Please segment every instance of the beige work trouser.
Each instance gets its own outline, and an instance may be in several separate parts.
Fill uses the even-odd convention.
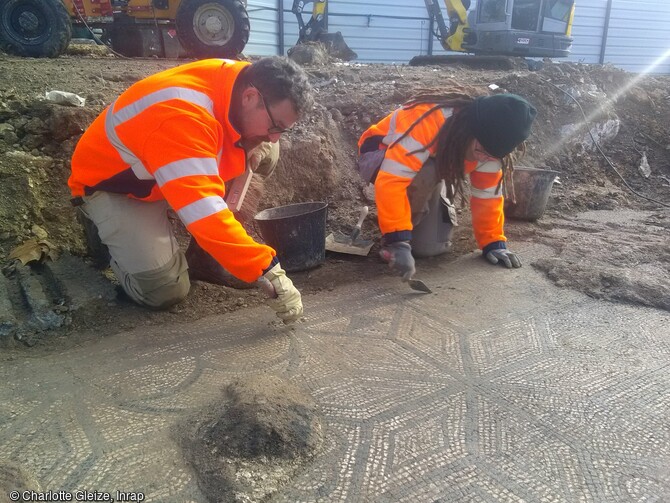
[[[110,265],[127,295],[140,305],[156,309],[166,309],[184,299],[188,294],[190,287],[187,261],[177,242],[167,215],[169,206],[166,201],[148,202],[131,199],[124,195],[99,191],[89,196],[85,196],[83,205],[79,207],[83,214],[93,222],[97,228],[100,240],[108,247],[111,258]],[[247,162],[252,171],[265,178],[274,171],[279,157],[279,143],[264,143],[248,152]]]
[[[156,309],[165,309],[185,298],[190,288],[186,259],[175,238],[167,216],[168,206],[167,201],[145,202],[131,199],[124,195],[99,191],[84,198],[84,204],[79,208],[96,226],[100,240],[108,247],[111,258],[110,265],[127,295],[139,304]]]

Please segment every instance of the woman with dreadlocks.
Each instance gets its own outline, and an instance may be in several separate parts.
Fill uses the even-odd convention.
[[[461,91],[438,95],[430,93],[419,95],[368,129],[359,140],[359,170],[365,180],[374,183],[379,225],[383,236],[380,256],[407,282],[415,273],[415,257],[435,256],[447,252],[456,215],[452,204],[457,194],[463,196],[463,180],[466,175],[470,175],[472,219],[475,237],[484,257],[493,264],[501,263],[509,268],[522,266],[519,257],[507,248],[503,228],[503,178],[510,181],[513,168],[511,153],[517,149],[522,151],[537,110],[519,95],[505,94],[473,98]]]

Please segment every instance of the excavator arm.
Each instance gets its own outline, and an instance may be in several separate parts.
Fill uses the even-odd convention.
[[[441,36],[441,42],[443,47],[448,50],[461,51],[465,50],[462,46],[466,31],[469,27],[467,16],[467,11],[470,6],[470,0],[445,0],[445,2],[450,22],[449,34],[446,38]]]
[[[347,61],[357,58],[357,54],[347,45],[342,36],[341,32],[328,33],[327,10],[327,0],[294,0],[292,8],[292,11],[296,16],[299,28],[299,34],[296,47],[301,44],[312,42],[320,42],[326,49],[329,54],[342,60]],[[312,14],[309,20],[305,24],[302,14],[306,7],[309,3],[313,3]],[[289,54],[295,49],[291,48]]]
[[[292,8],[292,11],[296,16],[299,28],[299,35],[297,43],[312,42],[319,41],[322,34],[327,33],[327,23],[326,12],[327,0],[294,0]],[[305,24],[302,14],[305,8],[309,3],[313,3],[312,14],[311,18]]]
[[[470,0],[444,0],[448,15],[449,25],[447,26],[443,16],[441,7],[436,0],[424,0],[429,16],[435,21],[437,29],[437,36],[445,50],[458,51],[466,51],[462,46],[468,27],[467,11],[470,6]]]

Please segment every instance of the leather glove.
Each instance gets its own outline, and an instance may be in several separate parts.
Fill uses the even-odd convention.
[[[406,241],[398,241],[385,246],[380,250],[380,255],[383,260],[389,263],[389,267],[395,272],[401,276],[403,282],[409,281],[414,275],[416,271],[414,257],[412,256],[410,243]]]
[[[519,256],[515,253],[507,249],[495,249],[488,252],[485,256],[488,261],[493,264],[497,264],[501,262],[508,268],[518,268],[522,266]]]
[[[299,319],[303,313],[303,305],[301,299],[301,294],[286,275],[286,273],[279,263],[273,267],[258,280],[264,290],[265,290],[269,297],[266,302],[276,313],[277,316],[285,323],[290,323]]]

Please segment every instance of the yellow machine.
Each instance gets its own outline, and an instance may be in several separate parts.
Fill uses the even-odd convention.
[[[152,28],[162,36],[164,27],[174,28],[181,44],[193,57],[235,57],[242,51],[248,41],[250,26],[245,0],[0,0],[0,48],[11,53],[33,57],[56,57],[65,51],[72,36],[72,27],[103,28],[113,48],[127,56],[142,56],[142,34]],[[446,50],[479,54],[539,57],[563,57],[569,54],[572,41],[570,36],[575,4],[575,0],[477,0],[476,8],[469,12],[470,0],[445,0],[448,25],[436,0],[424,0],[433,28],[433,33]],[[314,41],[346,46],[339,33],[329,34],[327,28],[327,0],[294,0],[292,11],[296,14],[299,26],[299,43]],[[312,17],[305,23],[302,17],[303,9],[313,2]]]
[[[446,50],[478,54],[535,57],[564,57],[568,55],[572,44],[571,31],[575,6],[575,0],[478,0],[474,10],[468,13],[471,4],[470,0],[444,0],[448,16],[448,26],[437,0],[424,0],[431,22],[435,29],[433,33]],[[328,39],[327,20],[327,0],[314,0],[311,18],[305,23],[301,15],[308,3],[303,0],[294,0],[292,11],[297,16],[299,27],[298,43]]]
[[[109,37],[112,48],[128,56],[140,56],[142,48],[142,33],[152,28],[162,34],[162,28],[174,28],[181,44],[191,55],[198,57],[235,57],[242,51],[248,40],[250,27],[245,1],[241,0],[0,0],[0,47],[7,52],[30,57],[56,57],[65,51],[72,36],[73,27],[102,28]]]

